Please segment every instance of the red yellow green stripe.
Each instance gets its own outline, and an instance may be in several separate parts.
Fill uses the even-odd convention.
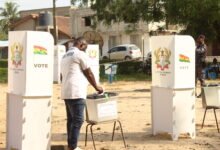
[[[34,54],[45,55],[47,55],[47,49],[41,46],[34,46]]]
[[[182,62],[190,62],[190,61],[189,57],[186,56],[182,54],[180,54],[179,57],[179,61]]]

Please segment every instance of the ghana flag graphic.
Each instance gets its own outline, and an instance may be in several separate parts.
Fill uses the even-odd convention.
[[[179,61],[182,62],[188,62],[189,64],[190,60],[189,57],[186,56],[182,54],[180,54],[179,57]]]
[[[47,55],[47,49],[43,48],[45,47],[39,46],[34,46],[34,54],[45,55]]]

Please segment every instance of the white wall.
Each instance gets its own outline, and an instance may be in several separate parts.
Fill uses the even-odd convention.
[[[102,54],[106,54],[109,49],[110,49],[109,42],[109,36],[117,36],[117,44],[129,44],[130,42],[130,34],[127,34],[125,30],[128,24],[121,22],[122,23],[117,23],[113,24],[110,26],[106,26],[101,23],[97,25],[97,28],[95,29],[102,37],[104,42],[103,45],[102,50]],[[95,12],[88,8],[83,8],[79,9],[73,8],[74,9],[70,9],[70,13],[72,25],[71,30],[72,28],[72,36],[76,37],[81,36],[82,36],[84,32],[89,31],[94,31],[93,29],[84,25],[83,17],[90,16],[94,14]],[[148,23],[140,21],[137,26],[137,32],[131,34],[137,34],[141,36],[142,37],[141,40],[142,46],[139,48],[141,49],[144,47],[144,54],[146,57],[146,55],[149,50],[150,45],[149,44],[150,42],[148,29],[149,29]],[[143,41],[142,38],[144,38],[144,42]],[[145,45],[143,47],[143,42],[144,44]]]

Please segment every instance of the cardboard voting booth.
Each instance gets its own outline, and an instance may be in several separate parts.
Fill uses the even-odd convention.
[[[52,97],[53,77],[53,54],[54,48],[52,35],[46,32],[28,31],[14,31],[9,33],[9,57],[8,80],[7,109],[7,149],[9,150],[13,149],[20,150],[50,150],[51,130],[51,101]]]
[[[152,60],[152,86],[166,87],[175,88],[191,88],[195,87],[195,77],[194,79],[195,73],[195,43],[193,38],[189,36],[180,36],[174,35],[176,36],[155,36],[151,38]]]
[[[95,77],[97,83],[99,83],[99,79],[100,81],[99,76],[99,45],[95,44],[88,44],[86,51],[87,55],[89,56],[90,66],[91,69]]]
[[[8,80],[9,93],[25,96],[52,96],[52,84],[53,78],[50,77],[53,76],[53,47],[51,47],[53,42],[53,37],[46,32],[24,31],[15,31],[9,33],[9,47]]]
[[[7,96],[7,132],[7,149],[10,150],[14,148],[14,149],[19,150],[28,150],[32,149],[37,150],[50,150],[51,128],[51,111],[52,107],[51,102],[52,97],[26,97],[19,95],[8,93]]]
[[[181,133],[189,133],[192,138],[196,137],[195,136],[195,43],[192,37],[188,36],[181,36],[174,35],[170,36],[158,36],[152,37],[151,41],[152,57],[152,87],[151,91],[152,97],[152,127],[154,135],[160,132],[169,132],[172,136],[173,140],[176,140]]]
[[[153,135],[156,135],[157,133],[164,132],[171,134],[173,140],[177,140],[180,134],[183,133],[189,133],[191,138],[195,138],[195,95],[194,90],[193,88],[185,89],[178,89],[159,87],[152,87],[151,89],[152,103],[152,127]]]
[[[54,48],[54,68],[53,81],[59,84],[60,84],[60,74],[61,64],[60,66],[62,58],[65,53],[66,53],[66,49],[64,45],[56,45]]]

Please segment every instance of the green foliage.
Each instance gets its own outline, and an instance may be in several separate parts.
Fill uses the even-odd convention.
[[[122,81],[151,81],[151,75],[148,75],[144,72],[142,67],[141,67],[142,62],[122,62],[124,63],[120,63],[116,64],[118,65],[117,69],[117,73],[118,74],[114,75],[113,80]],[[100,79],[103,83],[103,81],[108,81],[108,75],[105,74],[105,70],[104,65],[101,65],[100,68]]]
[[[0,83],[6,83],[7,82],[8,70],[7,68],[0,68]]]
[[[104,24],[109,25],[123,21],[127,23],[134,24],[141,20],[148,22],[155,21],[166,21],[166,28],[170,24],[178,24],[183,27],[182,34],[188,34],[196,37],[200,34],[204,34],[210,42],[220,38],[220,0],[92,0],[91,8],[96,11],[96,19],[100,22],[101,20]],[[78,2],[84,4],[89,0],[72,0],[72,2]],[[126,29],[128,33],[134,30],[132,27],[136,27],[135,26],[129,26],[132,28]]]
[[[18,19],[19,15],[18,10],[18,5],[15,3],[11,2],[7,2],[5,3],[3,8],[0,8],[0,17],[2,17],[2,19],[0,21],[0,31],[5,33],[6,34],[7,34],[9,30],[11,25],[13,22],[14,21],[17,19]]]
[[[8,60],[6,59],[0,59],[0,68],[8,68]]]
[[[86,5],[88,2],[88,0],[71,0],[71,4],[74,5],[79,5],[81,7],[87,6]]]
[[[138,72],[142,72],[141,67],[142,62],[124,62],[119,64],[118,63],[117,73],[120,74],[132,74]]]
[[[218,38],[220,31],[219,32],[220,24],[220,1],[218,0],[174,0],[163,0],[165,8],[167,21],[172,24],[179,24],[185,26],[185,30],[182,31],[182,33],[191,35],[194,37],[198,36],[200,34],[204,34],[211,41]]]
[[[120,75],[131,75],[137,73],[142,73],[144,72],[142,66],[142,62],[136,61],[132,61],[128,62],[122,62],[115,65],[119,66],[117,68],[117,74]],[[105,63],[109,63],[114,64],[114,62],[110,63],[112,62],[105,62],[104,64],[102,63],[101,62],[100,69],[100,75],[103,76],[105,75],[105,70],[104,66]]]
[[[123,21],[127,23],[136,23],[140,20],[142,19],[146,21],[152,20],[152,19],[156,18],[160,18],[160,13],[158,13],[157,11],[157,5],[154,5],[154,3],[150,1],[143,0],[139,0],[135,3],[131,0],[97,0],[92,4],[91,8],[97,12],[96,14],[98,21],[102,21],[106,24],[109,25],[112,23],[119,22]],[[158,16],[152,17],[157,14],[157,12],[158,14]]]
[[[151,81],[151,77],[150,75],[146,75],[146,74],[142,72],[137,72],[139,73],[134,73],[126,75],[125,74],[121,75],[122,74],[116,74],[113,78],[113,82],[116,81]],[[108,80],[108,76],[106,75],[104,75],[100,77],[100,81],[103,82],[107,82]]]
[[[7,40],[8,38],[7,34],[1,31],[1,28],[0,31],[0,40]]]

